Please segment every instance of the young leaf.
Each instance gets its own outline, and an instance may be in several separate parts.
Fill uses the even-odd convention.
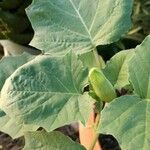
[[[25,139],[26,143],[24,148],[23,150],[54,150],[86,150],[85,148],[76,142],[73,141],[68,137],[59,132],[55,131],[48,133],[44,131],[38,131],[36,132],[29,132],[25,134]]]
[[[103,70],[103,72],[108,79],[114,86],[116,89],[120,89],[130,84],[129,81],[129,74],[128,67],[129,63],[128,65],[129,60],[133,57],[134,51],[132,50],[124,50],[126,51],[122,51],[118,53],[110,59],[111,60],[106,63],[106,66]]]
[[[55,53],[62,52],[62,50],[67,50],[67,48],[75,50],[77,53],[81,53],[90,51],[95,50],[97,45],[111,43],[118,40],[121,36],[123,34],[129,29],[131,22],[130,17],[132,10],[132,0],[97,0],[93,1],[89,0],[62,0],[64,1],[56,0],[48,0],[42,1],[38,0],[34,0],[32,4],[27,8],[27,13],[32,25],[35,32],[33,39],[30,44],[40,49],[51,53]]]
[[[150,36],[148,36],[143,42],[143,43],[135,48],[135,54],[134,56],[129,63],[129,72],[130,80],[132,84],[136,94],[140,95],[141,98],[146,98],[150,99]]]
[[[4,110],[11,117],[16,117],[16,119],[22,120],[26,124],[33,124],[41,126],[50,131],[56,128],[72,122],[80,120],[84,124],[88,118],[90,112],[92,108],[94,102],[92,98],[86,93],[83,94],[83,88],[87,82],[87,78],[88,72],[86,68],[84,68],[80,60],[79,61],[73,53],[69,53],[64,56],[57,57],[46,55],[42,55],[37,57],[33,60],[16,70],[13,75],[8,78],[3,87],[1,94],[2,99],[1,106]]]
[[[84,53],[80,55],[79,56],[80,60],[82,61],[83,65],[89,68],[90,69],[94,67],[104,68],[105,64],[104,60],[103,59],[100,55],[97,55],[97,58],[95,58],[93,51],[89,51],[91,52]]]
[[[150,146],[150,125],[149,127],[150,119],[150,100],[148,99],[142,99],[136,96],[122,96],[108,104],[102,111],[101,118],[101,123],[100,123],[98,131],[102,133],[110,134],[114,135],[117,139],[121,147],[121,149],[126,150],[149,150]]]
[[[5,112],[0,109],[0,131],[4,132],[8,134],[13,138],[17,138],[18,137],[23,136],[26,131],[34,131],[38,129],[38,127],[34,125],[26,125],[22,123],[24,122],[18,121],[17,122],[15,118],[10,118]]]

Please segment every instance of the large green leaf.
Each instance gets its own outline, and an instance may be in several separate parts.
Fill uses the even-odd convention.
[[[7,116],[5,112],[0,109],[0,131],[2,131],[10,135],[11,137],[16,138],[22,136],[23,136],[26,131],[35,131],[38,127],[34,125],[26,125],[21,122],[22,121],[18,121],[14,118],[10,118],[8,115]]]
[[[107,105],[102,112],[101,117],[101,122],[99,126],[99,132],[103,133],[107,133],[111,134],[115,136],[119,142],[120,145],[123,150],[149,150],[150,146],[150,116],[150,100],[148,99],[143,100],[136,96],[122,96]]]
[[[53,53],[60,52],[63,50],[67,50],[67,48],[72,49],[78,52],[78,53],[90,51],[95,49],[97,45],[103,44],[107,44],[113,42],[117,40],[129,29],[130,25],[130,16],[132,9],[132,0],[97,0],[93,1],[89,0],[43,0],[45,1],[38,0],[34,0],[32,4],[28,7],[27,12],[28,15],[35,32],[31,45],[48,52]]]
[[[25,150],[87,150],[82,146],[78,144],[79,143],[73,141],[68,137],[59,132],[54,132],[48,133],[44,131],[38,131],[36,132],[29,132],[25,135],[25,139],[26,143],[24,149]]]
[[[134,89],[136,94],[140,95],[141,98],[150,98],[150,36],[148,36],[143,42],[143,43],[135,48],[135,54],[134,56],[129,63],[129,70],[130,80],[133,85]]]
[[[32,56],[28,54],[24,53],[24,54],[17,56],[11,56],[3,57],[0,61],[0,91],[5,81],[16,69],[30,60],[33,59],[33,56]]]
[[[35,124],[41,126],[45,128],[49,131],[61,126],[67,124],[71,122],[80,120],[83,123],[85,123],[91,110],[92,110],[93,99],[86,93],[83,94],[83,88],[86,83],[87,85],[87,76],[88,72],[86,68],[84,68],[80,60],[79,61],[73,53],[69,53],[64,56],[60,57],[56,57],[47,55],[42,55],[37,57],[33,60],[16,70],[14,74],[7,79],[2,89],[1,96],[2,97],[1,106],[4,110],[11,117],[15,117],[20,120],[27,124]]]
[[[116,89],[120,89],[130,84],[129,81],[129,77],[128,64],[129,60],[133,57],[134,51],[132,50],[124,50],[126,51],[122,51],[118,53],[114,56],[111,58],[109,62],[107,62],[106,66],[103,70],[103,72],[109,81],[113,84]]]

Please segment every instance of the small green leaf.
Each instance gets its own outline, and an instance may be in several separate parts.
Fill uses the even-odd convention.
[[[108,79],[114,86],[116,89],[120,89],[130,84],[129,81],[129,77],[128,64],[129,60],[133,57],[134,51],[132,50],[125,50],[123,51],[122,51],[118,53],[110,59],[111,60],[106,63],[106,66],[103,70],[103,72]]]
[[[90,51],[95,50],[97,45],[111,43],[118,40],[121,36],[123,34],[128,30],[131,24],[130,17],[132,10],[132,0],[97,0],[93,1],[89,0],[62,0],[64,1],[56,0],[43,0],[45,1],[38,0],[34,0],[32,4],[27,8],[27,15],[28,15],[32,25],[35,32],[33,39],[30,44],[40,49],[50,53],[61,53],[65,50],[71,49],[78,53],[81,53]]]
[[[148,36],[143,42],[143,43],[135,48],[135,54],[134,56],[129,63],[129,70],[130,80],[132,84],[136,94],[140,95],[141,98],[146,98],[150,99],[150,36]]]
[[[48,133],[44,131],[38,131],[34,132],[29,132],[25,134],[25,139],[26,143],[24,149],[22,150],[86,150],[85,148],[78,143],[73,141],[68,137],[59,132],[55,131]]]
[[[122,96],[108,104],[102,111],[101,118],[101,122],[99,126],[98,132],[109,134],[111,134],[115,136],[119,142],[120,145],[123,150],[149,150],[150,146],[150,125],[149,127],[150,119],[150,100],[148,99],[142,99],[136,96]]]
[[[83,67],[81,62],[73,53],[69,53],[64,56],[56,57],[48,55],[44,55],[38,56],[34,59],[28,63],[27,63],[15,71],[14,74],[9,77],[5,83],[2,89],[1,96],[2,97],[1,106],[4,110],[10,117],[14,117],[19,120],[26,124],[33,124],[41,126],[50,131],[66,124],[76,121],[81,121],[84,125],[88,117],[90,112],[92,111],[94,100],[86,93],[83,94],[83,89],[87,81],[87,77],[88,73],[87,68]]]

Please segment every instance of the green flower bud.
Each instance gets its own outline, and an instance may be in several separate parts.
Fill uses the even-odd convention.
[[[105,76],[101,70],[96,68],[92,68],[89,73],[89,79],[90,85],[91,85],[93,90],[95,93],[102,101],[109,102],[116,98],[116,94],[115,90],[113,86],[110,82]]]

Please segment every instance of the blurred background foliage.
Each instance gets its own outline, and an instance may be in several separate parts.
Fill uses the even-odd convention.
[[[25,12],[25,8],[33,1],[31,0],[0,0],[0,39],[9,39],[13,41],[23,45],[27,45],[29,43],[33,36],[34,32],[28,19]],[[109,45],[101,45],[97,47],[99,54],[103,56],[104,60],[107,60],[114,55],[114,54],[123,49],[129,49],[133,48],[137,45],[140,44],[147,35],[150,34],[150,0],[134,0],[134,3],[132,15],[132,21],[133,23],[131,28],[127,34],[122,36],[122,38],[117,42],[113,43]],[[1,52],[2,47],[0,45],[0,50]]]
[[[135,0],[134,3],[134,7],[132,15],[133,25],[131,29],[128,33],[126,37],[126,38],[131,39],[140,43],[142,42],[145,37],[146,36],[150,34],[150,0]]]
[[[14,41],[20,44],[28,44],[32,38],[33,36],[33,30],[29,21],[27,17],[25,12],[25,8],[33,1],[31,0],[1,0],[0,3],[0,39],[9,39]]]

